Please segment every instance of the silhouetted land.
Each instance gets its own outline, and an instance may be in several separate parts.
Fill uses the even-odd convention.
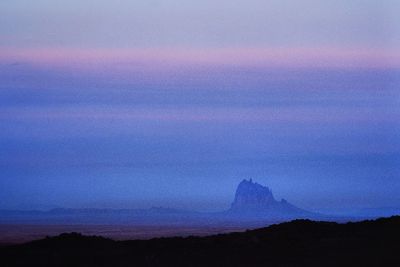
[[[400,216],[375,220],[342,224],[330,222],[318,222],[307,220],[297,220],[251,231],[210,236],[206,237],[168,238],[160,238],[148,240],[119,241],[93,236],[86,236],[76,233],[71,233],[35,241],[21,245],[2,247],[0,251],[1,266],[181,266],[357,266],[400,266]]]

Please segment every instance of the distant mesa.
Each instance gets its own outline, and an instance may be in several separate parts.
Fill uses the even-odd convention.
[[[223,224],[228,221],[235,224],[276,222],[297,219],[324,219],[320,215],[299,208],[284,200],[277,201],[269,188],[255,182],[250,179],[241,181],[237,188],[233,202],[230,208],[226,210],[218,212],[200,212],[184,210],[179,210],[162,207],[155,207],[148,209],[98,209],[94,208],[74,209],[59,208],[48,211],[0,211],[0,223],[7,224],[28,224],[32,223],[53,224],[114,224],[151,225],[190,224],[194,225],[211,224]]]
[[[274,197],[271,190],[267,187],[252,181],[252,179],[248,180],[245,179],[239,183],[238,187],[237,187],[234,200],[228,212],[235,215],[240,215],[250,217],[257,216],[255,217],[274,218],[305,218],[314,217],[316,214],[299,208],[291,204],[284,199],[277,201]]]

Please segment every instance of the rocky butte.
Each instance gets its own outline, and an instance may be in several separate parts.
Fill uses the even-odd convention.
[[[252,179],[248,180],[244,179],[237,187],[234,200],[228,212],[232,215],[240,217],[255,218],[255,217],[265,219],[269,218],[274,219],[306,218],[314,217],[318,215],[300,208],[299,208],[291,204],[284,199],[277,201],[274,197],[271,190],[267,187],[252,181]]]
[[[184,211],[160,207],[148,209],[93,209],[89,208],[83,209],[55,209],[48,211],[0,211],[0,223],[5,224],[29,224],[33,223],[52,224],[98,224],[163,225],[177,224],[184,225],[192,225],[223,224],[227,222],[234,223],[258,222],[263,223],[274,221],[282,221],[296,219],[322,219],[321,215],[316,214],[299,208],[291,204],[284,199],[277,201],[269,188],[254,182],[250,179],[241,181],[238,186],[236,191],[234,200],[229,209],[224,211],[206,213],[191,211]]]

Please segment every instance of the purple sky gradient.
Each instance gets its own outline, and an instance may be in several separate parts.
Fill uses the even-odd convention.
[[[366,207],[400,206],[400,58],[400,27],[396,11],[400,9],[400,4],[393,0],[336,1],[298,0],[202,1],[197,3],[180,0],[124,1],[5,0],[0,3],[0,209],[34,209],[60,207],[92,207],[135,208],[162,206],[202,210],[219,210],[229,206],[236,184],[246,177],[272,187],[276,195],[310,210],[336,211]]]

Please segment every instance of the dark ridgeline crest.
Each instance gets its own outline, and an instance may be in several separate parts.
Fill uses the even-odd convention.
[[[330,222],[318,222],[307,220],[297,220],[268,227],[238,233],[224,234],[205,237],[193,237],[181,238],[177,237],[146,240],[119,241],[93,236],[86,236],[76,233],[64,234],[16,246],[0,247],[0,257],[2,265],[7,267],[36,266],[44,267],[51,266],[67,267],[71,266],[84,267],[115,266],[115,267],[142,266],[156,267],[163,266],[185,267],[190,266],[206,266],[210,267],[225,266],[239,267],[254,266],[310,266],[314,267],[327,266],[400,266],[399,248],[400,240],[400,217],[389,218],[342,224]]]

